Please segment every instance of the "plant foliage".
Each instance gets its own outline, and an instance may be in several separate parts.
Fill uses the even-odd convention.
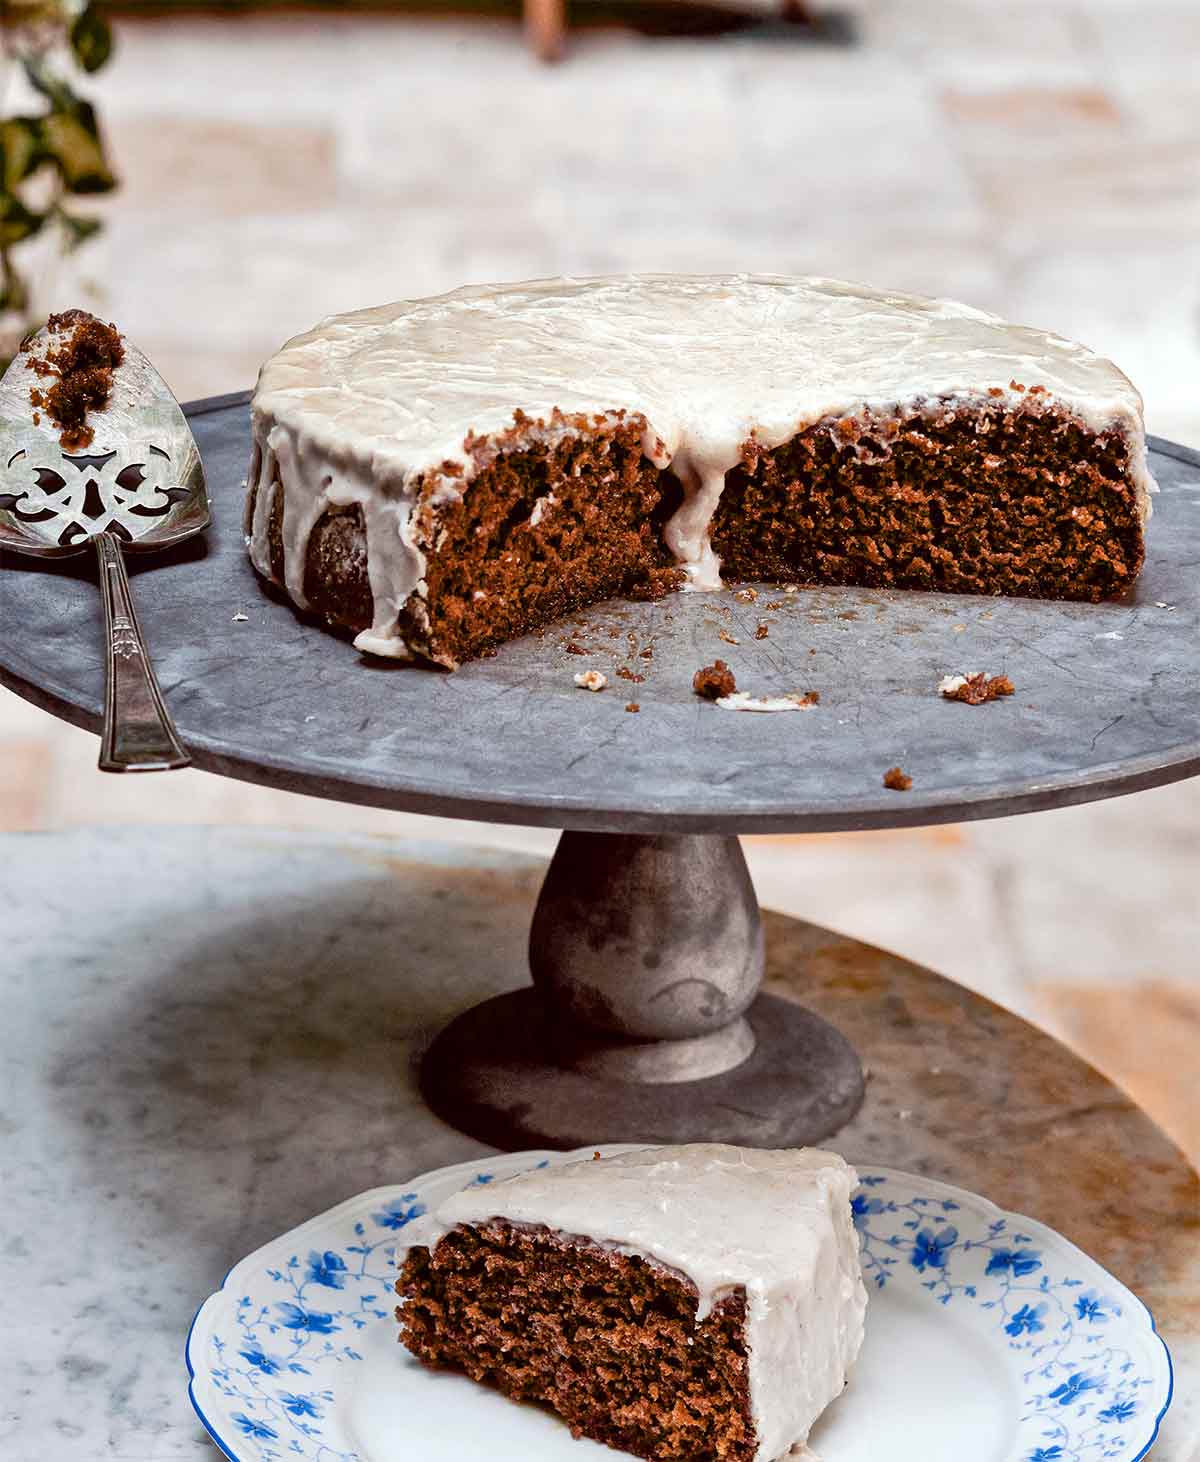
[[[0,0],[0,45],[3,55],[2,81],[10,84],[14,70],[22,73],[39,104],[34,111],[0,118],[0,316],[17,315],[23,324],[32,324],[29,276],[22,262],[22,246],[48,230],[56,230],[62,250],[69,253],[100,231],[100,220],[79,210],[75,200],[109,192],[116,186],[93,106],[75,88],[76,73],[93,74],[107,62],[112,50],[111,29],[93,0]]]

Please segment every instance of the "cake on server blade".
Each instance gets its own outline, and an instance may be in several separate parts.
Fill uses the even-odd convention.
[[[819,278],[629,276],[477,288],[335,317],[291,341],[263,367],[253,401],[253,456],[248,476],[247,543],[255,569],[329,624],[353,631],[363,652],[456,665],[579,607],[616,595],[655,596],[682,585],[715,588],[726,577],[1090,600],[1121,594],[1138,575],[1153,483],[1148,473],[1141,399],[1124,374],[1080,345],[964,306]]]
[[[856,1175],[838,1155],[813,1149],[768,1151],[712,1145],[655,1148],[528,1171],[509,1180],[465,1188],[409,1228],[407,1253],[398,1253],[401,1341],[429,1366],[454,1368],[515,1398],[546,1403],[579,1434],[644,1458],[712,1458],[772,1462],[805,1443],[814,1421],[841,1392],[861,1345],[866,1304],[850,1203]]]

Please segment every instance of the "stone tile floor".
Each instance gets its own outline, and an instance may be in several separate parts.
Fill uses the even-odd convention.
[[[70,269],[46,269],[43,292],[50,307],[85,298],[121,322],[184,398],[247,387],[264,355],[326,312],[488,279],[632,269],[815,271],[957,297],[1074,336],[1114,357],[1143,388],[1150,430],[1200,445],[1200,16],[1196,1],[866,0],[850,7],[860,41],[852,48],[752,32],[687,41],[590,28],[576,32],[565,66],[538,68],[510,21],[325,15],[123,21],[115,63],[93,84],[123,180],[103,238]],[[1131,1089],[1193,1155],[1200,1158],[1199,980],[1200,782],[1039,817],[909,833],[748,841],[762,900],[920,959],[1048,1025]],[[418,833],[549,849],[554,835],[346,809],[192,773],[148,780],[103,778],[94,771],[95,741],[0,692],[0,829],[142,822],[246,822]]]

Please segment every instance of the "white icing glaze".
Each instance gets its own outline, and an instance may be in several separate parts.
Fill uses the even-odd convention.
[[[751,712],[773,712],[806,711],[814,708],[814,702],[804,699],[800,693],[778,697],[757,697],[746,691],[736,691],[716,699],[716,705],[724,710]]]
[[[360,503],[364,511],[375,622],[355,643],[370,653],[405,656],[396,618],[409,596],[422,594],[426,560],[412,520],[422,490],[439,503],[459,498],[475,474],[497,454],[576,430],[553,415],[611,418],[620,411],[644,421],[643,449],[659,467],[671,466],[685,487],[684,502],[665,528],[666,542],[696,588],[718,587],[719,567],[707,530],[728,473],[750,439],[769,450],[825,417],[917,406],[923,399],[1019,407],[1034,386],[1092,430],[1120,429],[1132,443],[1132,473],[1145,519],[1154,485],[1147,469],[1141,397],[1117,367],[1077,344],[950,301],[927,299],[819,278],[650,275],[586,280],[559,279],[455,292],[336,316],[291,341],[263,367],[253,401],[255,456],[248,480],[262,489],[278,463],[284,491],[284,586],[301,606],[308,534],[328,502]],[[261,491],[249,535],[252,560],[269,577],[269,493]],[[517,410],[530,419],[513,429]]]
[[[957,691],[966,685],[969,680],[980,672],[968,672],[965,674],[945,675],[939,683],[938,689],[942,696],[951,696]]]
[[[746,1290],[750,1396],[757,1437],[756,1462],[772,1462],[806,1440],[813,1422],[841,1390],[862,1342],[866,1302],[850,1205],[856,1174],[838,1155],[813,1149],[772,1151],[699,1144],[652,1149],[538,1169],[492,1184],[467,1187],[409,1226],[404,1235],[407,1245],[432,1247],[458,1224],[480,1225],[496,1218],[522,1225],[537,1225],[658,1261],[690,1279],[698,1292],[697,1321],[738,1286]]]

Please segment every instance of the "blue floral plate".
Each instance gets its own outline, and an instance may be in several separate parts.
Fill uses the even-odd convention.
[[[818,1422],[810,1443],[823,1462],[1132,1462],[1147,1453],[1171,1398],[1171,1364],[1147,1308],[1105,1270],[1055,1231],[946,1184],[882,1168],[867,1168],[853,1202],[870,1298],[866,1343],[846,1391]],[[199,1310],[186,1344],[192,1403],[217,1446],[235,1462],[456,1462],[486,1453],[490,1462],[582,1462],[614,1455],[594,1442],[573,1440],[562,1424],[536,1408],[517,1405],[460,1377],[426,1371],[397,1344],[392,1292],[394,1253],[408,1222],[455,1190],[577,1155],[534,1151],[451,1167],[401,1185],[367,1192],[304,1224],[241,1261]]]

